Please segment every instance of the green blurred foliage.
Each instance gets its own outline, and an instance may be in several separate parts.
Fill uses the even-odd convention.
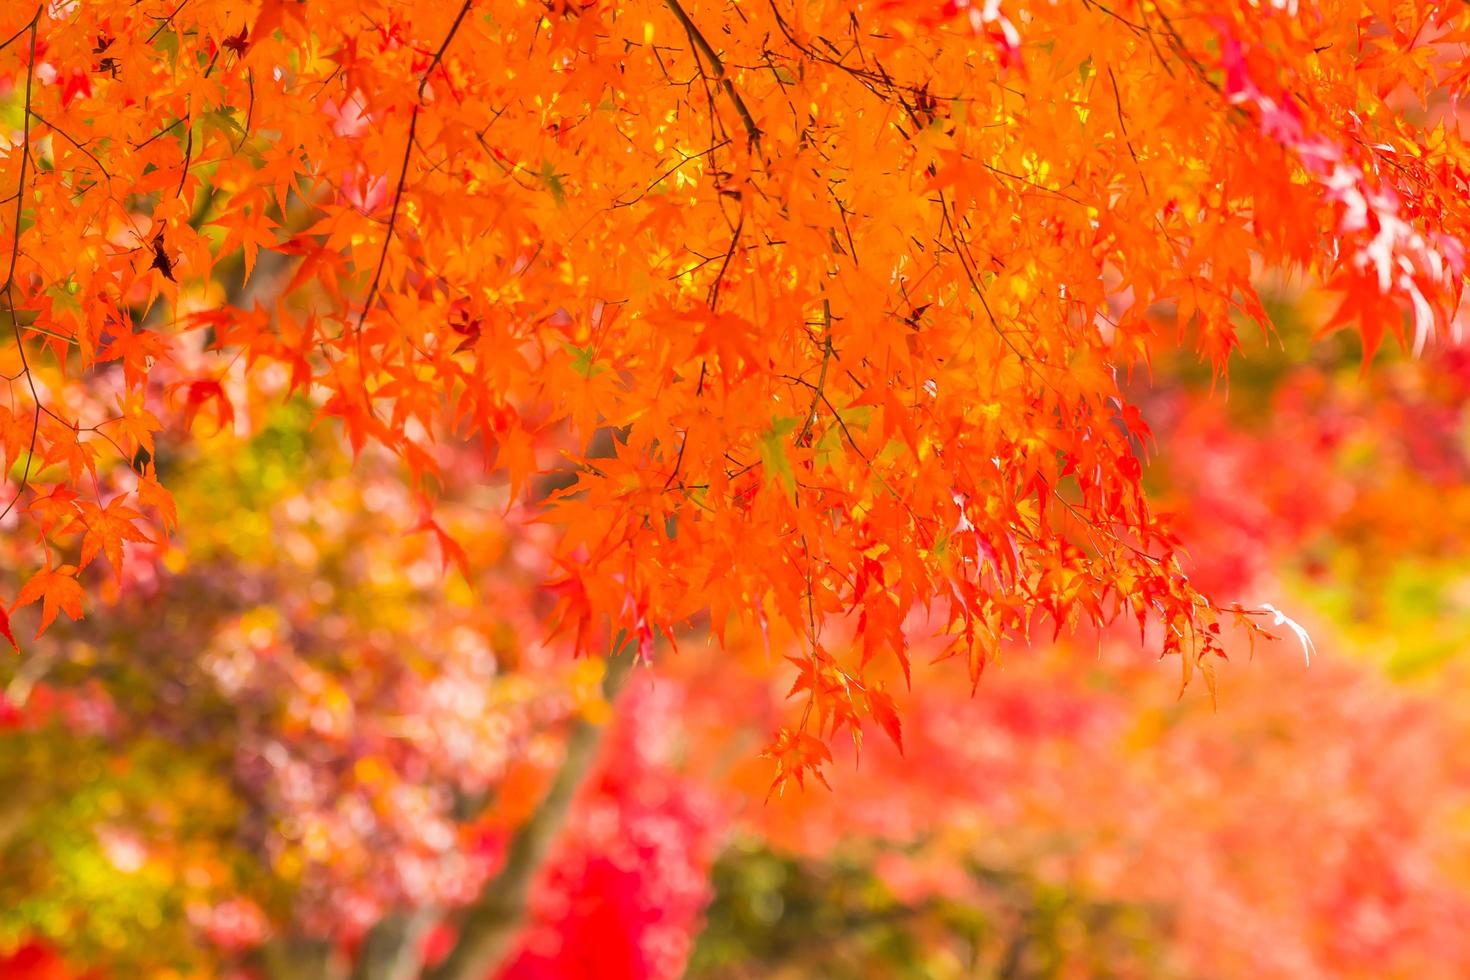
[[[1345,640],[1344,649],[1378,664],[1395,681],[1432,683],[1439,668],[1452,664],[1456,655],[1470,648],[1470,571],[1463,562],[1400,560],[1377,570],[1370,589],[1364,589],[1362,569],[1352,553],[1336,549],[1325,556],[1326,574],[1292,574],[1288,580],[1290,589],[1317,610],[1318,614],[1338,625]]]
[[[156,738],[138,738],[121,745],[103,737],[86,737],[53,722],[31,731],[0,731],[0,784],[9,788],[0,809],[0,951],[40,938],[65,949],[76,962],[104,963],[116,977],[155,975],[167,967],[186,974],[205,967],[214,955],[189,922],[188,905],[240,887],[250,863],[229,842],[242,814],[218,762]]]
[[[820,977],[830,980],[942,980],[964,978],[1154,977],[1168,975],[1162,957],[1169,924],[1157,910],[1088,898],[1067,885],[1054,885],[1013,869],[988,868],[972,862],[964,869],[971,892],[961,898],[930,894],[913,901],[902,900],[875,874],[874,861],[883,855],[883,847],[861,851],[848,848],[820,861],[781,854],[751,839],[729,849],[712,871],[716,894],[689,968],[689,980]]]

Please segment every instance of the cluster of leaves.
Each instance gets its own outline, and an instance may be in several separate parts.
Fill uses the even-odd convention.
[[[41,606],[41,625],[82,608],[79,570],[172,522],[152,458],[161,412],[231,422],[241,388],[311,392],[355,446],[388,446],[421,481],[440,475],[435,439],[469,436],[518,491],[538,469],[537,445],[567,437],[576,477],[550,508],[564,620],[580,648],[602,651],[618,629],[641,645],[695,616],[806,637],[803,721],[775,740],[778,780],[817,768],[833,733],[887,710],[868,668],[874,657],[909,663],[908,617],[924,609],[975,678],[1007,639],[1124,616],[1158,624],[1163,651],[1201,659],[1220,651],[1220,608],[1180,571],[1175,540],[1140,492],[1142,421],[1118,380],[1186,335],[1219,371],[1237,340],[1236,312],[1265,321],[1252,270],[1287,266],[1345,292],[1342,318],[1359,320],[1369,350],[1412,310],[1416,343],[1454,318],[1462,292],[1466,149],[1452,129],[1399,109],[1460,96],[1470,81],[1456,57],[1470,13],[1425,0],[1287,2],[1225,9],[1195,0],[1034,6],[914,3],[730,6],[710,0],[485,7],[386,0],[349,5],[117,2],[9,7],[0,18],[0,70],[17,124],[0,180],[16,189],[0,225],[15,364],[0,436],[38,570],[15,594]],[[822,643],[817,621],[850,616],[864,639],[852,655]],[[183,356],[182,336],[201,337],[216,357]],[[605,429],[620,433],[608,459],[589,450]]]
[[[1082,678],[1075,657],[1022,659],[970,702],[983,668],[1023,642],[1125,621],[1214,687],[1232,616],[1251,632],[1257,610],[1220,601],[1267,567],[1209,534],[1303,548],[1347,536],[1368,568],[1408,531],[1423,554],[1458,553],[1465,361],[1452,354],[1411,385],[1394,372],[1363,389],[1305,372],[1272,393],[1273,430],[1253,432],[1187,396],[1139,395],[1132,380],[1182,347],[1218,380],[1246,322],[1276,321],[1256,282],[1282,270],[1338,294],[1327,328],[1356,321],[1367,356],[1391,333],[1418,347],[1459,324],[1470,155],[1443,108],[1466,95],[1470,8],[1419,0],[1098,3],[594,1],[521,5],[100,0],[0,10],[0,106],[9,132],[0,166],[6,401],[0,408],[7,593],[44,634],[6,673],[6,772],[33,792],[0,826],[0,856],[25,872],[0,884],[0,940],[51,939],[82,959],[221,970],[306,946],[371,958],[384,923],[427,916],[452,963],[488,881],[514,864],[549,770],[606,711],[602,654],[626,635],[643,659],[692,623],[726,650],[667,658],[678,682],[642,693],[530,902],[532,921],[506,967],[513,977],[680,973],[726,814],[797,862],[829,861],[834,838],[854,839],[872,906],[924,915],[852,939],[864,951],[965,944],[980,961],[1064,969],[1066,936],[1099,908],[1170,908],[1142,942],[1096,929],[1109,958],[1167,943],[1181,973],[1455,976],[1470,960],[1459,926],[1470,908],[1454,836],[1464,811],[1461,712],[1339,663],[1302,685],[1281,660],[1241,681],[1228,725],[1206,726],[1202,699],[1160,711],[1169,683],[1131,663]],[[746,758],[773,727],[776,783],[801,782],[878,730],[891,740],[819,794],[740,812],[770,785],[770,765]],[[1143,463],[1155,429],[1173,449],[1174,519],[1152,506]],[[1403,519],[1413,506],[1444,512],[1442,528]],[[334,419],[358,460],[342,459],[322,417]],[[1306,507],[1297,490],[1315,479],[1327,503]],[[819,884],[788,866],[792,899]]]
[[[1276,654],[1224,675],[1219,713],[1194,698],[1169,707],[1159,676],[1112,651],[1089,677],[1077,677],[1065,656],[1008,660],[977,702],[961,701],[932,684],[902,708],[908,761],[880,746],[850,772],[839,766],[832,800],[774,801],[751,818],[764,841],[815,858],[830,853],[833,825],[840,840],[900,842],[915,855],[899,862],[865,851],[885,882],[917,903],[977,898],[977,890],[952,870],[975,858],[1028,868],[1075,894],[1098,895],[1162,912],[1167,927],[1155,935],[1175,975],[1459,975],[1470,956],[1452,925],[1470,896],[1470,875],[1456,843],[1468,804],[1464,768],[1452,747],[1465,735],[1465,669],[1446,654],[1463,647],[1465,407],[1464,350],[1453,348],[1369,374],[1329,357],[1305,368],[1268,356],[1245,362],[1225,404],[1172,376],[1145,400],[1167,464],[1150,475],[1184,539],[1197,544],[1190,574],[1223,595],[1282,590],[1320,602],[1314,633],[1326,655],[1309,670]],[[1422,681],[1409,691],[1384,682],[1374,656],[1390,671]],[[1293,314],[1310,316],[1314,297],[1297,297]]]

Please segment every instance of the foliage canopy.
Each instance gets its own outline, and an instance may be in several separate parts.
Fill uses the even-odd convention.
[[[1003,642],[1041,629],[1134,618],[1191,672],[1219,651],[1222,621],[1256,629],[1255,611],[1197,590],[1180,568],[1175,534],[1141,489],[1149,432],[1126,386],[1160,352],[1185,342],[1222,373],[1244,322],[1271,328],[1252,278],[1264,268],[1321,281],[1344,297],[1332,325],[1356,324],[1369,356],[1388,332],[1418,347],[1454,322],[1463,289],[1467,153],[1439,110],[1470,84],[1462,57],[1470,9],[1420,0],[1058,2],[604,2],[490,3],[99,0],[7,6],[0,18],[0,74],[12,88],[0,234],[11,341],[0,436],[34,573],[16,587],[14,607],[39,606],[39,627],[82,613],[85,570],[172,526],[164,419],[198,430],[240,424],[259,401],[302,391],[360,448],[377,443],[400,455],[430,501],[450,443],[472,441],[512,496],[547,493],[539,518],[554,527],[551,622],[598,653],[626,634],[646,656],[657,636],[699,617],[720,637],[733,623],[804,639],[795,689],[807,710],[771,747],[782,780],[821,766],[830,734],[870,719],[902,737],[881,669],[907,662],[914,638],[939,634],[976,679]],[[423,527],[467,574],[476,560],[426,510]],[[851,646],[823,640],[843,620]]]

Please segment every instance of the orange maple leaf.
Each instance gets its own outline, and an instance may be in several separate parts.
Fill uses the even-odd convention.
[[[11,608],[11,612],[38,600],[42,601],[42,613],[36,636],[40,636],[54,621],[59,611],[65,612],[71,620],[81,618],[83,591],[82,587],[75,577],[78,571],[76,565],[63,565],[55,568],[49,566],[35,573],[22,588]]]

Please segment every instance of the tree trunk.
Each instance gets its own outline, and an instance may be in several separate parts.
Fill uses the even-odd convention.
[[[346,964],[333,943],[288,936],[284,941],[270,944],[263,952],[268,975],[274,980],[340,980],[347,975]]]
[[[369,932],[360,950],[351,976],[352,980],[414,980],[420,975],[422,942],[427,932],[438,919],[438,910],[424,909],[415,912],[394,914],[386,917]]]
[[[488,884],[478,899],[456,917],[460,937],[445,960],[425,974],[425,980],[485,980],[504,959],[524,920],[530,888],[568,814],[573,799],[598,753],[604,727],[581,720],[575,722],[567,741],[563,762],[549,790],[530,818],[514,833],[503,868]],[[604,698],[613,703],[626,680],[636,655],[636,645],[630,643],[624,650],[608,658],[603,687]]]
[[[524,921],[530,888],[568,814],[574,797],[597,757],[605,726],[578,719],[572,726],[567,739],[563,760],[548,791],[529,818],[514,832],[504,865],[474,902],[454,915],[451,921],[458,930],[458,940],[442,963],[420,974],[423,937],[438,919],[434,909],[390,915],[371,930],[364,941],[351,974],[351,980],[413,980],[421,975],[426,980],[485,980],[506,956]],[[269,968],[273,980],[319,980],[345,976],[325,958],[311,959],[312,950],[296,950],[293,955],[272,955]],[[626,649],[608,658],[602,687],[605,700],[615,702],[636,658],[636,645],[629,643]]]

